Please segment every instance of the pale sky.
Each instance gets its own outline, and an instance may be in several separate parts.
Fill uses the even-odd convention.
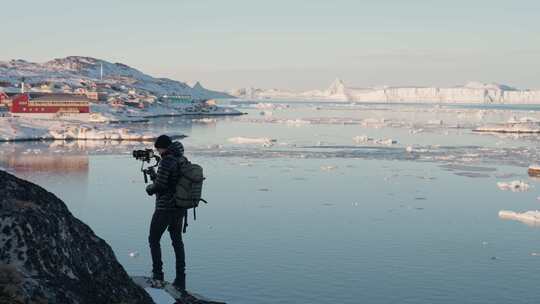
[[[429,85],[452,86],[472,80],[503,83],[523,88],[540,88],[540,0],[534,0],[335,0],[331,1],[311,0],[113,0],[104,1],[50,0],[1,1],[0,5],[2,36],[0,60],[21,59],[40,62],[71,55],[89,56],[130,65],[152,75],[186,81],[200,80],[205,86],[216,89],[227,89],[251,86],[270,88],[310,89],[325,88],[338,76],[351,86],[396,85]]]

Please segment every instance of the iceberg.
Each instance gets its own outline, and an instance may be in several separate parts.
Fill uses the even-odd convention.
[[[497,186],[500,190],[507,191],[509,190],[513,192],[524,192],[529,190],[530,186],[530,185],[523,181],[521,181],[515,180],[517,181],[505,182],[499,182],[498,181]]]
[[[333,165],[324,165],[326,166],[322,166],[319,168],[323,171],[332,171],[337,169],[337,166]]]
[[[501,210],[498,214],[499,218],[507,220],[513,220],[521,222],[531,226],[536,226],[540,225],[540,211],[536,210],[532,211],[528,211],[521,213],[516,212],[507,210]]]
[[[464,85],[449,87],[399,87],[379,86],[363,88],[347,87],[341,79],[337,79],[325,90],[315,90],[300,92],[296,92],[288,90],[252,88],[234,90],[228,93],[234,96],[247,99],[287,100],[309,100],[353,102],[405,103],[472,103],[495,104],[540,104],[540,90],[522,90],[506,85],[491,83],[470,82]]]

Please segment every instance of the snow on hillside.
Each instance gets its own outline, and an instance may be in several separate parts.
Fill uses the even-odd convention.
[[[198,82],[193,88],[184,83],[166,78],[156,78],[146,74],[138,70],[121,63],[112,63],[107,61],[89,57],[69,56],[69,57],[56,59],[43,63],[34,63],[22,60],[0,61],[0,81],[14,84],[18,84],[23,76],[28,83],[52,82],[65,84],[75,87],[82,87],[83,83],[92,82],[101,82],[101,68],[103,68],[103,82],[108,84],[127,87],[145,91],[159,96],[166,95],[190,95],[194,98],[227,98],[232,96],[227,94],[206,89]]]
[[[301,100],[339,101],[350,102],[392,102],[415,103],[419,102],[432,103],[481,103],[516,104],[540,104],[540,90],[519,90],[510,86],[492,83],[488,84],[477,82],[470,82],[465,85],[447,88],[441,87],[382,87],[362,88],[346,87],[341,79],[336,79],[328,89],[297,92],[275,89],[264,89],[250,88],[233,90],[229,94],[242,98],[252,99]]]

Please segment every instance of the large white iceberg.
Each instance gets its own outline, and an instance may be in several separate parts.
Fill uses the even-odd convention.
[[[470,82],[464,85],[452,87],[391,87],[387,86],[360,88],[346,86],[342,80],[336,79],[327,90],[314,90],[302,92],[296,92],[288,90],[251,88],[234,90],[229,92],[236,97],[251,99],[272,99],[281,100],[285,99],[298,100],[327,100],[352,102],[411,103],[469,103],[524,104],[540,104],[540,90],[521,90],[505,85],[492,83],[488,84],[477,82]]]

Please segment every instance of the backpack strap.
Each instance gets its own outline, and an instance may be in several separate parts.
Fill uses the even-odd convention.
[[[187,209],[184,210],[184,214],[183,216],[184,218],[183,233],[186,233],[187,231],[188,222]]]

